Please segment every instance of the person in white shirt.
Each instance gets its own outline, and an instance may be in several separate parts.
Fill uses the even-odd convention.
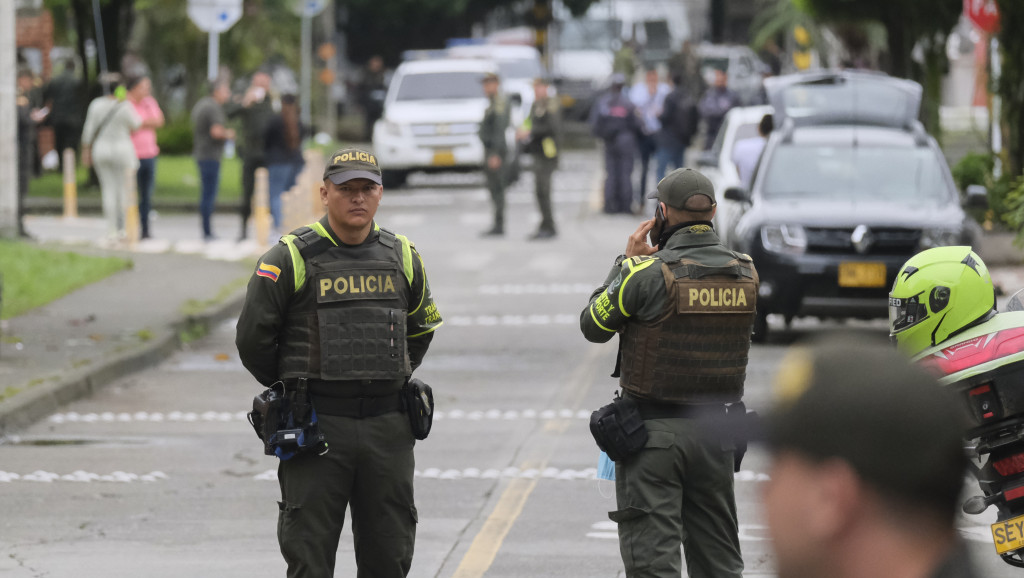
[[[671,92],[671,88],[667,83],[660,81],[658,70],[651,69],[646,72],[645,83],[633,85],[629,92],[629,97],[634,106],[639,119],[640,131],[638,142],[638,151],[641,159],[639,192],[638,199],[642,210],[646,195],[647,176],[650,159],[657,149],[657,135],[662,128],[659,118],[662,113],[666,96]]]
[[[758,128],[759,136],[740,140],[735,143],[731,156],[732,162],[736,165],[740,178],[742,187],[747,191],[751,188],[753,176],[769,135],[774,127],[772,114],[766,114],[759,123]]]

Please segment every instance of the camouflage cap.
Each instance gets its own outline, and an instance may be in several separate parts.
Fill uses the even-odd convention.
[[[709,179],[698,171],[688,168],[681,168],[672,171],[659,182],[655,190],[648,194],[647,198],[659,200],[674,208],[683,209],[687,200],[694,195],[703,194],[710,198],[712,205],[716,204],[714,189],[713,185]]]
[[[838,459],[849,464],[861,479],[883,494],[952,513],[957,502],[967,465],[962,440],[968,429],[967,417],[952,392],[938,384],[934,378],[883,343],[868,344],[848,338],[833,337],[807,347],[794,347],[784,359],[775,381],[776,404],[773,410],[765,417],[762,434],[769,447],[777,451],[792,451],[816,461]]]
[[[382,184],[381,170],[376,158],[372,153],[355,148],[344,148],[332,154],[323,175],[324,180],[330,179],[334,184],[339,185],[349,180],[361,178],[368,179],[378,184]]]

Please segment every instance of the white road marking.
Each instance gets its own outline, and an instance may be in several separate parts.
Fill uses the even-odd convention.
[[[618,540],[617,523],[610,521],[600,521],[591,525],[591,531],[586,534],[588,538]],[[738,533],[740,541],[751,542],[757,542],[769,540],[767,536],[767,526],[750,524],[740,524]]]
[[[109,474],[99,474],[77,470],[69,474],[62,475],[57,473],[40,470],[24,475],[0,470],[0,483],[20,482],[38,482],[43,483],[62,482],[78,482],[89,483],[94,481],[103,482],[129,483],[134,482],[152,482],[169,478],[166,474],[160,471],[155,471],[144,474],[138,474],[119,471],[115,471]]]
[[[49,421],[53,423],[84,423],[139,422],[143,421],[156,422],[161,422],[165,421],[190,423],[199,421],[216,422],[247,421],[246,412],[223,412],[207,411],[202,413],[174,411],[168,413],[139,411],[134,413],[120,412],[87,413],[81,414],[73,412],[59,413],[50,416]]]
[[[444,480],[477,479],[517,478],[522,479],[543,479],[568,481],[587,480],[596,480],[597,468],[586,468],[581,470],[550,467],[542,469],[522,469],[515,467],[507,467],[503,469],[492,468],[482,470],[478,468],[454,469],[429,468],[422,470],[415,470],[414,476],[418,478]],[[736,481],[741,482],[748,481],[762,481],[767,479],[767,475],[744,471],[736,475]],[[277,481],[276,469],[270,469],[254,476],[253,480],[264,481]]]
[[[594,285],[580,283],[553,283],[549,284],[522,284],[482,285],[477,288],[481,295],[540,295],[553,294],[576,295],[588,295],[594,291]]]
[[[578,316],[565,314],[551,315],[501,315],[452,316],[445,318],[446,325],[464,327],[480,326],[484,327],[503,326],[520,326],[567,325],[576,325],[580,322]]]

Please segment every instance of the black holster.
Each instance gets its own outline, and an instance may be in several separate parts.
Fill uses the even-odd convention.
[[[641,415],[635,402],[629,398],[623,398],[617,394],[613,402],[593,412],[591,416],[590,425],[591,432],[599,448],[607,454],[611,460],[618,462],[626,459],[643,449],[648,439],[648,433]]]
[[[434,399],[431,386],[415,378],[407,381],[403,387],[401,393],[403,409],[407,414],[410,422],[412,432],[416,440],[423,440],[427,438],[431,430],[434,411]]]

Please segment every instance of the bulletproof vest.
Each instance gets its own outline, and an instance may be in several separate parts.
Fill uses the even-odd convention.
[[[682,404],[737,402],[742,398],[759,281],[756,271],[748,257],[735,253],[736,258],[721,266],[710,266],[688,259],[661,264],[667,291],[666,305],[662,315],[651,323],[628,322],[621,337],[621,366],[620,385],[633,396],[658,402]]]
[[[337,247],[310,228],[297,229],[293,242],[305,266],[305,283],[294,296],[279,342],[279,367],[282,378],[305,377],[326,380],[395,380],[412,375],[406,343],[406,323],[410,289],[403,268],[401,243],[393,233],[380,228],[378,240],[357,246]]]

